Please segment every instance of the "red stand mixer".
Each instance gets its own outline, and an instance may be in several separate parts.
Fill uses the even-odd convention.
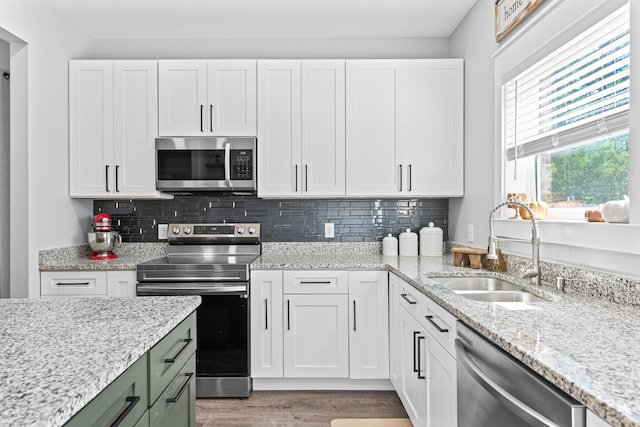
[[[113,251],[113,249],[121,246],[121,237],[118,232],[111,230],[112,221],[111,216],[105,213],[101,213],[95,216],[93,226],[94,232],[88,232],[88,241],[92,251],[89,253],[88,258],[94,260],[107,260],[117,258],[117,256]]]

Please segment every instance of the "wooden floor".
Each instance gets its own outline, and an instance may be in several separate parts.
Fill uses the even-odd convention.
[[[254,391],[249,399],[243,400],[235,398],[221,399],[196,399],[196,426],[201,427],[221,426],[236,427],[292,427],[297,426],[328,427],[332,419],[343,418],[407,418],[406,412],[394,391]]]

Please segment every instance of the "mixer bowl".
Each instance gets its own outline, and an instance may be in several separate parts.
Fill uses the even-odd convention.
[[[113,249],[121,246],[121,237],[118,232],[112,231],[107,232],[88,232],[88,241],[89,245],[94,252],[101,252],[112,251]]]

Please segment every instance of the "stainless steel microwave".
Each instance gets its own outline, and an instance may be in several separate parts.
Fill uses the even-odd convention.
[[[183,138],[156,138],[155,143],[156,177],[156,186],[158,190],[172,193],[222,191],[245,192],[256,192],[256,138],[250,137],[185,137]]]

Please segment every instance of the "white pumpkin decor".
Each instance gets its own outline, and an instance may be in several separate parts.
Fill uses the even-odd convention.
[[[612,223],[629,223],[629,197],[625,195],[623,200],[610,201],[606,203],[602,206],[601,211],[603,217],[607,222]]]

